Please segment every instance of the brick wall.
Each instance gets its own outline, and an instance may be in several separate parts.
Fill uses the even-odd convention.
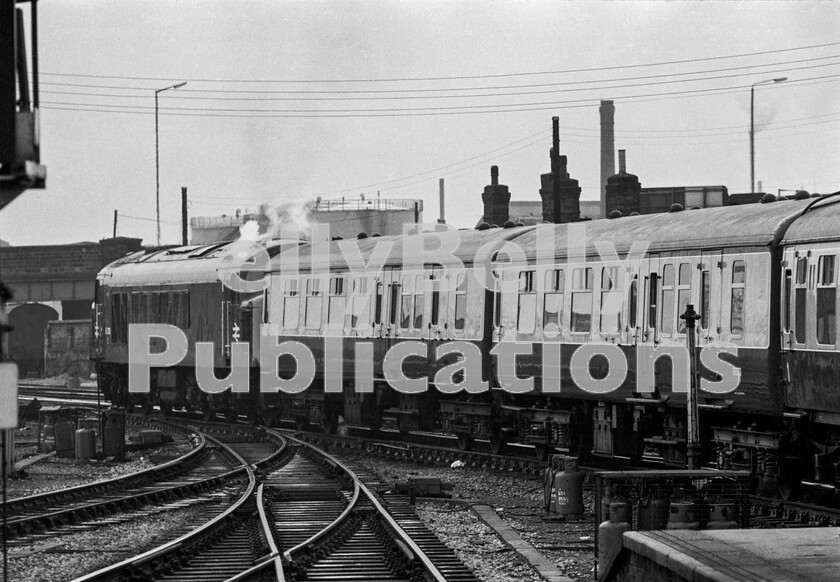
[[[84,243],[65,245],[27,246],[18,246],[0,247],[0,264],[2,268],[0,276],[6,282],[41,280],[76,279],[94,276],[102,267],[130,252],[141,248],[141,239],[119,237],[115,239],[106,239],[96,243]]]
[[[49,322],[45,331],[44,345],[45,349],[45,373],[47,377],[68,373],[76,372],[85,379],[92,373],[92,366],[89,360],[91,336],[91,320],[66,320]]]

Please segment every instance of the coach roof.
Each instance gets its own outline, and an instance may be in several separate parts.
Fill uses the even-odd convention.
[[[795,244],[836,241],[840,240],[840,192],[833,195],[810,200],[811,205],[804,214],[795,220],[785,234],[782,244]]]
[[[271,272],[281,273],[298,261],[302,272],[312,269],[348,270],[348,259],[354,263],[357,257],[372,267],[415,265],[433,263],[447,264],[454,263],[453,256],[464,264],[471,264],[479,252],[492,258],[497,250],[507,241],[533,229],[533,227],[517,227],[508,229],[498,228],[483,230],[451,230],[401,236],[397,235],[335,241],[302,246],[295,250],[285,251],[271,261]],[[385,261],[379,253],[388,253]]]
[[[555,237],[553,244],[555,256],[567,256],[569,249],[592,256],[599,254],[596,245],[603,243],[612,244],[618,253],[626,253],[634,243],[648,244],[648,251],[661,252],[714,248],[769,246],[778,241],[788,224],[805,209],[810,200],[802,201],[783,200],[771,203],[721,207],[606,219],[567,224],[538,226],[540,236]],[[535,259],[538,230],[524,233],[513,241],[523,249],[527,258],[531,260]]]

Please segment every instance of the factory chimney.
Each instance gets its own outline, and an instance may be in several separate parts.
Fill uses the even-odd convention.
[[[438,222],[440,224],[445,224],[445,203],[444,182],[444,178],[439,178],[439,196],[440,216]]]
[[[619,173],[608,178],[606,186],[606,205],[607,217],[615,210],[619,210],[622,216],[628,216],[634,213],[641,213],[640,198],[641,185],[636,175],[627,173],[626,168],[625,150],[618,150],[619,166]]]
[[[491,184],[484,187],[482,198],[484,205],[484,214],[481,221],[491,225],[503,226],[509,219],[509,203],[511,196],[508,186],[499,184],[498,181],[498,166],[491,166]]]
[[[567,157],[559,155],[559,118],[552,117],[553,131],[552,147],[550,151],[551,173],[541,174],[541,187],[539,192],[542,199],[543,221],[553,223],[575,222],[580,220],[580,204],[579,200],[581,191],[577,180],[570,179],[567,169]]]
[[[608,178],[615,174],[614,144],[614,117],[615,109],[613,100],[602,100],[599,109],[601,125],[601,160],[600,201],[600,210],[602,218],[606,216],[606,186]]]

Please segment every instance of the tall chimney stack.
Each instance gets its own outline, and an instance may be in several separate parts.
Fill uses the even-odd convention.
[[[491,184],[484,187],[482,198],[484,205],[484,214],[481,221],[491,225],[503,226],[509,219],[509,203],[511,196],[508,186],[499,184],[498,173],[498,166],[491,166]]]
[[[619,163],[619,173],[612,176],[607,180],[606,191],[606,209],[608,216],[615,210],[620,211],[622,216],[628,216],[633,213],[641,213],[640,200],[641,185],[637,176],[627,172],[625,150],[621,149],[618,153]]]
[[[601,218],[606,217],[606,186],[608,178],[615,174],[614,141],[614,117],[615,109],[613,100],[602,100],[599,109],[601,125],[601,181],[600,206]]]
[[[552,146],[550,153],[551,173],[541,175],[541,183],[540,194],[543,204],[543,221],[553,223],[574,222],[580,220],[580,208],[579,199],[581,190],[577,180],[570,179],[567,169],[567,157],[559,155],[559,117],[552,117],[552,123],[553,127]]]

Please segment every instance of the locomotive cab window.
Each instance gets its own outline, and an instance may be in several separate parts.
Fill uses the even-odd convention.
[[[835,345],[836,331],[836,282],[835,255],[824,255],[819,257],[818,264],[816,295],[816,337],[817,343],[831,346]]]
[[[530,334],[534,333],[535,328],[536,306],[536,290],[534,284],[535,271],[523,271],[519,273],[519,289],[517,319],[517,331],[520,333]]]
[[[559,331],[561,326],[562,318],[564,283],[564,271],[560,269],[555,269],[546,271],[545,280],[545,288],[543,318],[543,328],[552,331]]]
[[[572,277],[571,330],[574,333],[588,333],[591,331],[593,283],[593,268],[578,268],[573,270]]]
[[[620,272],[618,267],[603,267],[601,275],[601,294],[600,317],[600,332],[607,334],[614,334],[619,332],[621,328],[621,312],[623,297],[621,290]]]
[[[735,260],[732,264],[732,279],[731,296],[730,319],[730,332],[733,337],[743,337],[744,333],[744,308],[745,296],[746,274],[745,262],[742,260]]]

